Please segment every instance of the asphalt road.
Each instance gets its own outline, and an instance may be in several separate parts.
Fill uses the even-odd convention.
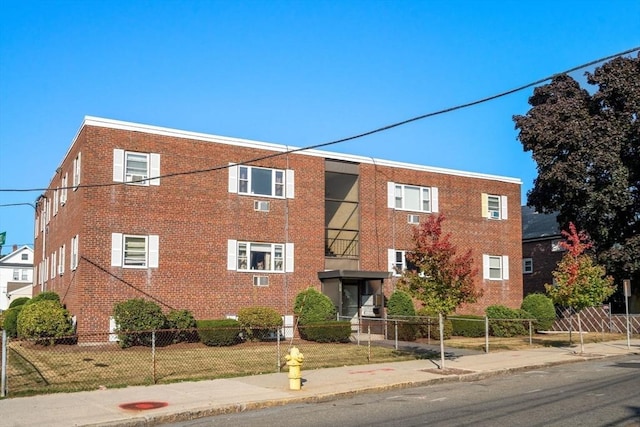
[[[266,427],[361,427],[462,426],[613,426],[640,427],[640,357],[636,355],[604,360],[599,359],[496,377],[469,383],[450,383],[359,395],[352,398],[313,404],[296,404],[236,414],[224,415],[165,425],[165,427],[203,427],[214,426],[237,427],[255,426]]]

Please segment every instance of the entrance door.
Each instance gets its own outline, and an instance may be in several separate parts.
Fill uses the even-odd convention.
[[[342,309],[341,316],[353,318],[358,318],[358,311],[359,287],[357,283],[356,284],[342,283]]]

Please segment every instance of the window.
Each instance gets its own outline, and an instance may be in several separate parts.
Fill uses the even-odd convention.
[[[424,187],[400,184],[388,182],[388,207],[393,209],[426,212],[438,212],[438,187]]]
[[[408,216],[408,223],[411,224],[419,224],[420,220],[420,215],[410,214]]]
[[[50,267],[51,269],[50,274],[51,279],[54,279],[56,277],[57,273],[57,253],[55,252],[53,252],[51,256],[51,263]]]
[[[20,270],[18,269],[13,269],[13,280],[19,280],[20,278]]]
[[[417,271],[417,266],[406,258],[409,251],[390,249],[388,251],[389,264],[392,272],[394,276],[398,276],[402,275],[404,271],[408,270],[413,271]]]
[[[481,196],[482,208],[482,217],[495,220],[504,220],[508,219],[507,202],[507,196],[492,195],[484,193],[483,192]]]
[[[146,153],[130,152],[120,149],[114,149],[113,176],[113,181],[118,182],[125,182],[136,185],[148,186],[149,185],[160,185],[160,155],[155,153]]]
[[[68,173],[64,173],[66,174],[62,177],[61,184],[60,205],[62,206],[66,204],[67,198],[67,193],[68,177]]]
[[[275,243],[240,242],[233,240],[228,240],[228,270],[247,271],[282,272],[293,272],[293,255],[294,247],[292,243],[283,244]]]
[[[112,233],[112,256],[111,265],[126,268],[157,268],[159,264],[159,236],[155,235],[127,235],[119,233]]]
[[[524,258],[523,261],[523,274],[529,274],[533,273],[533,262],[532,258]]]
[[[29,259],[29,257],[28,253],[24,253],[22,254],[21,255],[21,260],[25,261]]]
[[[65,253],[66,245],[62,245],[59,250],[59,257],[58,270],[58,274],[60,275],[64,274],[65,264]]]
[[[80,183],[81,163],[81,153],[78,153],[77,157],[74,159],[73,164],[73,190],[76,191]]]
[[[483,257],[483,278],[490,280],[505,280],[509,279],[509,256],[497,256],[484,254]]]
[[[76,269],[78,265],[78,240],[79,236],[77,235],[71,239],[71,249],[70,270],[72,271],[76,270]]]
[[[282,198],[294,198],[294,171],[239,165],[231,165],[229,168],[229,192],[241,194],[254,195]]]
[[[563,252],[567,250],[561,244],[562,240],[558,239],[551,241],[551,251],[554,252]]]
[[[53,216],[57,215],[59,204],[59,190],[56,188],[54,191],[53,211]]]
[[[28,271],[27,269],[23,269],[22,271],[21,269],[21,280],[25,281],[29,280],[28,277]]]

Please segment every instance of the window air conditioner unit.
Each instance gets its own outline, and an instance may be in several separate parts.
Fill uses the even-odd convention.
[[[500,212],[498,211],[493,210],[489,212],[491,220],[492,219],[500,219]]]
[[[408,223],[411,224],[419,224],[420,217],[418,216],[420,215],[410,214],[408,216]]]
[[[126,178],[126,182],[131,182],[135,184],[142,184],[145,182],[143,181],[147,179],[147,176],[141,175],[127,175]]]
[[[267,276],[253,276],[253,285],[256,286],[268,286],[269,284],[269,277]]]
[[[254,201],[254,210],[258,211],[262,211],[266,212],[270,211],[270,202],[268,201],[256,201],[258,200]]]

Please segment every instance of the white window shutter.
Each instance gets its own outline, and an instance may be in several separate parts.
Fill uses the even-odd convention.
[[[505,281],[509,279],[509,257],[505,255],[503,256],[502,257],[502,277]]]
[[[294,270],[294,244],[292,243],[286,243],[285,246],[285,272],[293,272]]]
[[[395,208],[395,183],[393,182],[389,182],[387,183],[388,193],[388,208]]]
[[[231,193],[237,193],[238,191],[238,166],[234,164],[230,164],[229,168],[229,172],[228,191]]]
[[[230,270],[236,270],[237,268],[237,241],[235,240],[229,239],[228,242],[228,246],[227,257],[228,255],[227,264],[227,269]]]
[[[149,268],[159,268],[159,235],[148,235],[148,264]]]
[[[439,195],[438,188],[436,187],[432,187],[431,190],[431,200],[432,212],[437,213],[439,212]]]
[[[489,279],[490,277],[490,264],[489,255],[485,254],[483,254],[483,279]]]
[[[508,213],[507,196],[501,196],[501,219],[505,220],[508,219]]]
[[[488,210],[488,194],[486,193],[482,193],[481,196],[481,216],[486,219],[489,215]]]
[[[123,237],[121,233],[112,233],[112,237],[111,260],[111,266],[122,266],[122,247]]]
[[[80,184],[81,180],[81,169],[82,171],[81,164],[81,152],[79,152],[77,158],[77,181],[75,189],[77,189],[77,186]]]
[[[113,168],[113,182],[124,182],[124,150],[120,149],[114,149]]]
[[[294,178],[294,170],[287,169],[286,172],[286,198],[294,198],[295,191]]]
[[[395,272],[394,265],[395,267],[395,249],[388,249],[388,271]]]
[[[160,184],[160,174],[161,176],[160,167],[160,154],[154,153],[150,153],[150,164],[149,177],[152,178],[149,182],[150,185],[159,186]]]

